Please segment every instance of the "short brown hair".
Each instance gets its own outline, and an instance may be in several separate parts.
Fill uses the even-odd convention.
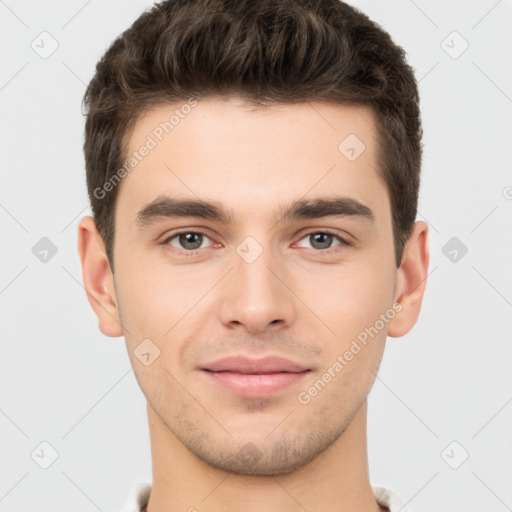
[[[113,273],[114,213],[118,188],[114,187],[101,197],[97,192],[121,167],[125,159],[128,141],[138,117],[151,105],[211,97],[236,95],[255,103],[293,103],[317,100],[346,104],[370,106],[377,119],[379,174],[385,182],[391,202],[396,267],[402,262],[404,246],[410,236],[416,218],[421,169],[422,133],[417,85],[412,68],[407,64],[404,50],[395,44],[388,33],[357,9],[337,0],[168,0],[157,4],[138,18],[129,29],[116,38],[97,65],[96,72],[85,93],[84,106],[87,113],[84,148],[88,192],[96,225],[105,245],[110,266]]]

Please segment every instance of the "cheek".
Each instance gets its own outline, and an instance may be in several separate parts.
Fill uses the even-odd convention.
[[[172,377],[165,373],[166,368],[172,375],[180,375],[183,370],[180,365],[181,354],[189,339],[202,323],[197,321],[198,316],[205,314],[204,307],[205,301],[200,300],[212,285],[212,276],[207,277],[203,275],[180,272],[175,269],[171,272],[168,267],[159,269],[154,266],[145,270],[143,265],[118,274],[120,286],[116,288],[118,292],[118,306],[125,333],[124,335],[131,360],[140,384],[143,389],[151,385],[153,379],[168,379],[172,387]],[[138,360],[138,355],[147,352],[158,355],[147,367]]]
[[[151,335],[161,337],[182,317],[193,307],[201,291],[197,278],[189,279],[184,279],[175,271],[171,273],[163,268],[161,270],[153,267],[146,270],[142,267],[128,269],[124,274],[119,276],[118,299],[119,306],[126,321],[126,326],[128,330],[147,336]]]
[[[328,267],[312,276],[307,277],[303,280],[298,294],[317,316],[311,315],[311,322],[317,322],[322,321],[327,330],[341,342],[348,342],[366,328],[374,324],[386,310],[390,308],[393,295],[393,277],[390,272],[377,264],[353,264],[344,266],[340,265],[335,271],[332,267]]]

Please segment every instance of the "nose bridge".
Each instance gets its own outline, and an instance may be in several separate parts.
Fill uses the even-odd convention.
[[[286,281],[278,256],[270,245],[269,237],[261,235],[258,240],[255,236],[247,236],[236,246],[233,256],[233,270],[229,274],[229,285],[225,293],[221,310],[222,320],[225,324],[242,324],[252,332],[262,331],[270,323],[290,324],[293,320],[294,313],[293,296],[282,281]]]

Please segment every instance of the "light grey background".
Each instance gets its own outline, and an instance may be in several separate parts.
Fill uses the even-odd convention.
[[[512,508],[512,345],[511,341],[512,283],[512,143],[512,4],[511,0],[451,1],[413,0],[351,1],[391,33],[396,42],[403,46],[419,80],[424,128],[425,151],[418,219],[430,223],[430,274],[420,319],[412,331],[403,338],[389,338],[379,375],[369,398],[368,441],[371,483],[391,488],[412,512],[434,510],[503,512]],[[81,216],[89,214],[85,183],[81,100],[96,63],[112,40],[153,2],[130,0],[45,2],[4,0],[0,2],[1,65],[0,84],[1,118],[1,165],[0,216],[2,241],[0,279],[1,335],[1,447],[0,510],[5,512],[116,511],[136,482],[152,480],[145,402],[132,371],[123,339],[102,336],[84,292],[77,249],[77,225]],[[45,236],[58,248],[44,263],[31,250]],[[469,251],[454,261],[453,247],[442,248],[455,236]],[[59,456],[46,470],[40,466],[52,463],[52,449]]]

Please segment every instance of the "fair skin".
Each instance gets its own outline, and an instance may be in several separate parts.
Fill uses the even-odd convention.
[[[100,331],[110,337],[124,336],[136,378],[146,398],[154,479],[147,512],[202,511],[241,512],[385,511],[376,501],[369,482],[366,429],[367,397],[374,382],[388,336],[401,337],[413,327],[419,315],[428,269],[428,225],[417,221],[398,270],[395,266],[390,201],[384,182],[378,177],[374,119],[369,108],[316,102],[255,108],[236,98],[203,100],[120,182],[115,214],[114,275],[110,269],[103,244],[90,215],[80,220],[78,245],[88,299],[98,318]],[[289,384],[276,390],[258,388],[253,375],[233,388],[222,386],[206,366],[222,357],[239,354],[255,359],[269,355],[287,358],[305,370]],[[138,226],[136,214],[158,197],[167,195],[179,199],[208,201],[233,214],[231,221],[189,216],[157,216]],[[363,213],[297,218],[280,216],[294,201],[336,197],[354,199],[372,212],[373,220]],[[155,106],[138,119],[129,142],[130,152],[141,147],[156,126],[167,120],[179,104]],[[376,325],[381,328],[338,372],[332,366],[364,329]],[[356,134],[367,148],[352,162],[337,149],[349,134]],[[161,353],[149,366],[143,365],[133,351],[147,338]],[[322,378],[326,386],[302,402],[297,398]],[[258,257],[249,262],[244,253]],[[187,236],[174,236],[178,232],[192,233]],[[376,323],[385,313],[387,321]]]

